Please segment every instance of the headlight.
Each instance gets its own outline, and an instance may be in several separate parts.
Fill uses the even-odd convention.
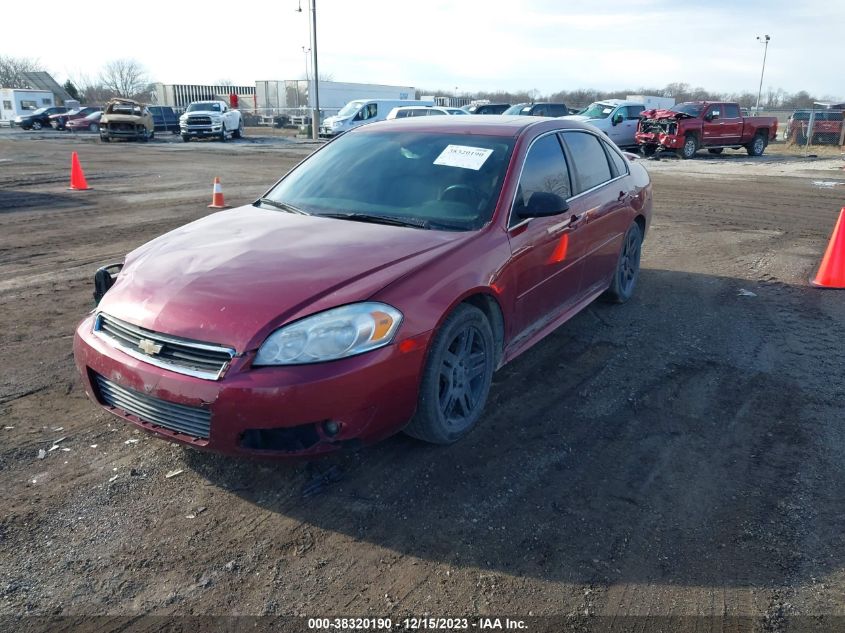
[[[332,122],[331,127],[333,128],[338,127],[342,127],[344,123],[344,121],[340,120],[338,121],[336,121]]]
[[[260,347],[253,363],[254,366],[307,364],[344,358],[382,347],[390,343],[402,320],[402,314],[394,308],[382,303],[366,302],[343,306],[322,312],[281,328],[272,333]]]

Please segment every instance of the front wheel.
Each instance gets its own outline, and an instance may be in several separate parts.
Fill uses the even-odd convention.
[[[219,136],[219,140],[224,143],[227,139],[227,134],[225,125],[224,123],[221,127],[220,135]]]
[[[36,120],[31,124],[31,128],[34,130],[41,130],[43,126],[41,122]]]
[[[623,303],[630,299],[635,289],[639,274],[643,234],[639,224],[635,221],[630,227],[625,237],[611,285],[605,295],[608,300],[617,303]]]
[[[475,425],[481,417],[489,392],[496,359],[494,338],[489,321],[481,310],[468,304],[461,304],[449,315],[437,332],[431,346],[421,380],[417,412],[404,430],[407,434],[424,441],[437,444],[451,444],[467,434]]]
[[[88,128],[90,132],[98,132],[99,130],[99,125],[96,123],[91,123]]]
[[[683,159],[689,159],[693,158],[698,149],[698,142],[695,136],[690,135],[685,138],[683,147],[678,151],[678,155]]]
[[[190,135],[184,134],[182,134],[181,137],[184,143],[185,142],[189,142],[191,139]]]

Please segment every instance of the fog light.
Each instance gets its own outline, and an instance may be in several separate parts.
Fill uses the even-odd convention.
[[[339,422],[334,421],[330,420],[323,423],[323,429],[326,435],[330,437],[335,436],[339,432],[340,428]]]

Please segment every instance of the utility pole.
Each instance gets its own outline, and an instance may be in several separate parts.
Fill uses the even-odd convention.
[[[312,139],[319,139],[320,112],[319,101],[319,79],[317,55],[317,40],[316,17],[316,0],[310,0],[311,38],[311,48],[312,62],[311,66],[313,82],[313,89],[314,97],[312,115]]]
[[[768,44],[771,38],[768,34],[763,36],[757,36],[757,41],[764,44],[764,55],[760,81],[756,106],[755,109],[755,115],[759,115],[759,110],[763,79],[765,69],[766,57]]]

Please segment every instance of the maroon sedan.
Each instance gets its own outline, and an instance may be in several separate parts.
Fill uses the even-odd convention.
[[[75,359],[89,397],[121,418],[170,440],[225,453],[279,456],[314,455],[383,438],[400,430],[431,443],[452,443],[474,428],[482,415],[494,371],[535,344],[601,295],[620,303],[632,296],[638,277],[641,244],[649,225],[653,197],[647,172],[589,126],[561,119],[475,116],[433,117],[375,123],[343,134],[299,164],[254,204],[213,214],[164,235],[130,253],[123,264],[97,272],[99,306],[79,325],[74,342]]]

